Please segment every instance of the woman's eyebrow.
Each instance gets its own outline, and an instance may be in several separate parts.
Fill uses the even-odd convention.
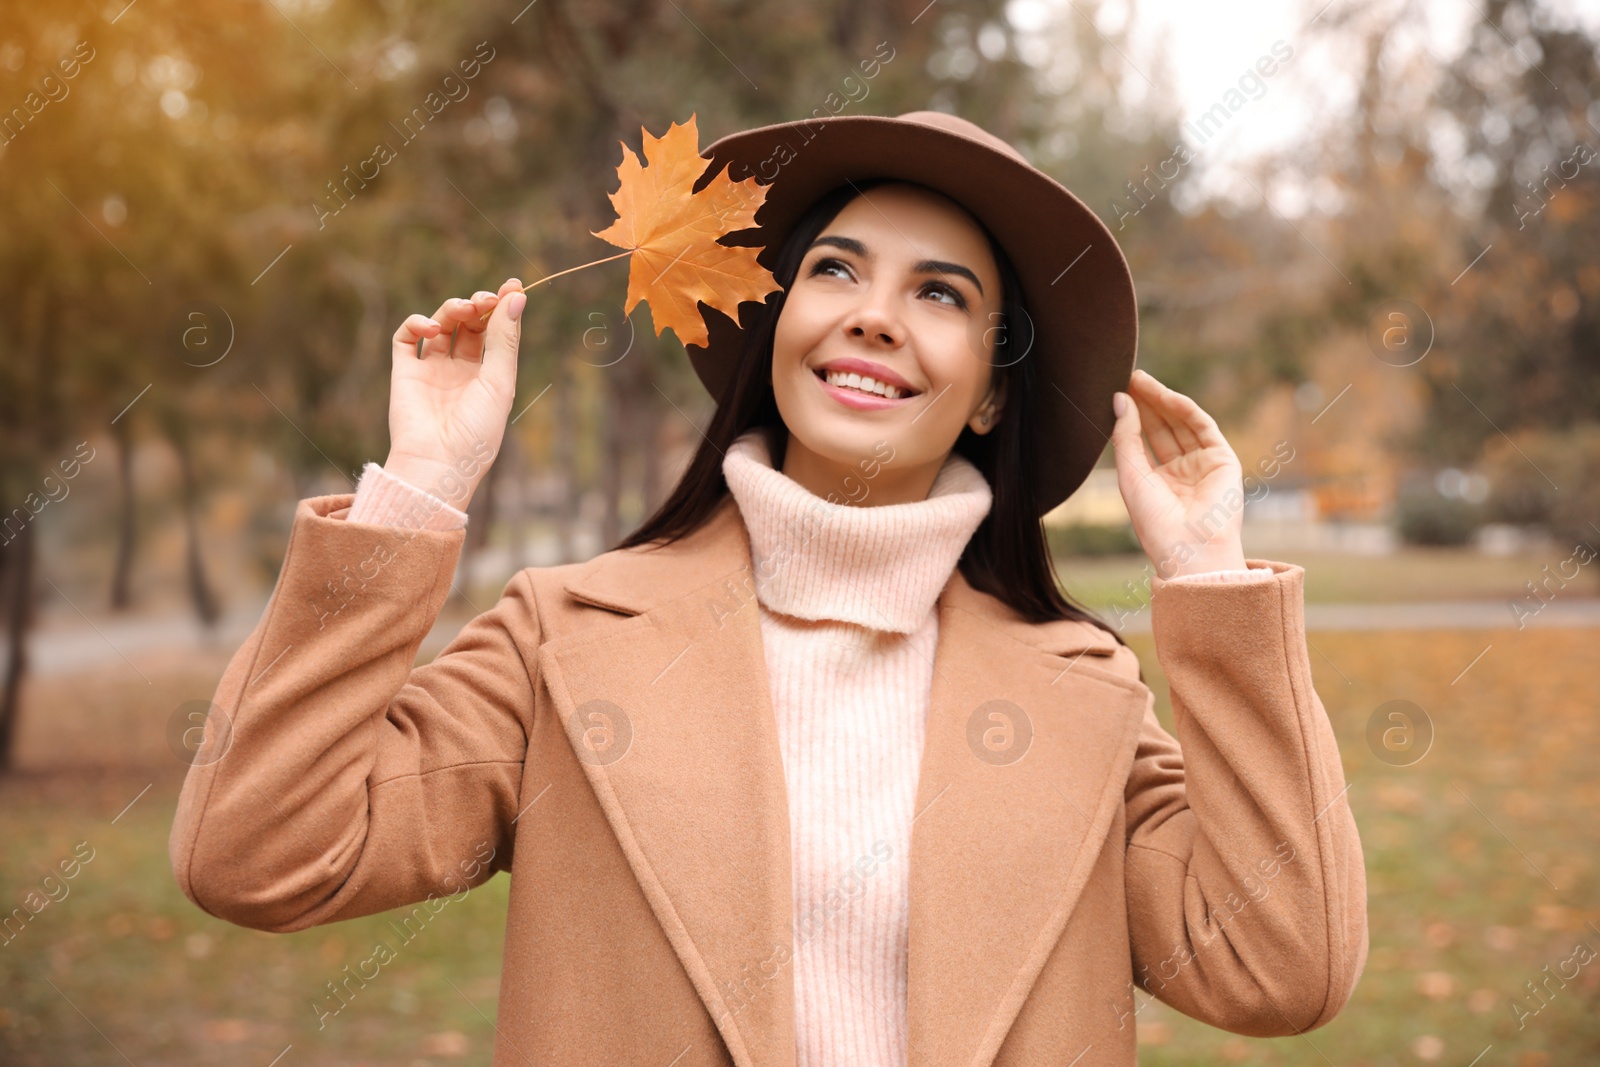
[[[954,274],[968,279],[976,288],[980,295],[984,294],[983,286],[973,271],[963,265],[941,260],[924,259],[914,264],[912,270],[916,273],[939,273]],[[813,241],[811,248],[823,245],[837,247],[868,260],[874,258],[863,243],[856,239],[835,235],[823,235]]]

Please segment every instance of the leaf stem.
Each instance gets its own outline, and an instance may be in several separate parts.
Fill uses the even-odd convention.
[[[533,287],[567,274],[589,267],[609,262],[631,255],[634,249],[629,249],[618,254],[593,261],[566,269],[529,283],[516,291],[525,292]],[[480,321],[492,313],[492,308],[490,313],[480,316]]]

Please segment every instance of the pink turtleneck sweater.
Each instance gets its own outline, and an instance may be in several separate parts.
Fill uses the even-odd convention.
[[[923,502],[874,506],[829,503],[772,467],[765,437],[751,430],[729,447],[722,469],[749,534],[765,655],[789,798],[793,860],[795,1003],[798,1067],[843,1063],[868,1067],[902,1067],[906,1059],[908,855],[938,628],[935,604],[968,541],[992,505],[991,489],[975,465],[952,452]],[[368,463],[345,521],[451,529],[466,525],[465,513]],[[1175,581],[1265,580],[1271,571],[1247,570],[1184,576]]]

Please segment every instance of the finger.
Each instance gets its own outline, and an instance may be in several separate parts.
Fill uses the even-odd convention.
[[[470,303],[458,298],[450,298],[443,302],[433,314],[432,318],[441,324],[442,330],[425,340],[420,351],[422,358],[450,355],[458,332],[457,328],[460,322],[460,312],[463,306],[470,307]]]
[[[486,319],[501,298],[496,294],[481,290],[460,307],[454,329],[454,338],[450,352],[451,358],[478,363],[483,359],[483,336],[487,326]]]
[[[471,301],[465,298],[453,297],[445,300],[433,314],[433,318],[445,325],[449,326],[463,318],[471,309]]]
[[[514,393],[520,341],[521,315],[526,302],[526,295],[520,291],[521,283],[512,277],[501,288],[503,298],[498,301],[487,323],[483,359],[485,376],[491,384],[510,393]]]
[[[1164,464],[1182,455],[1184,450],[1167,421],[1148,396],[1148,386],[1130,389],[1131,396],[1158,463]]]
[[[464,328],[480,333],[486,329],[487,324],[486,319],[501,298],[499,294],[480,290],[471,298],[469,306],[463,310],[461,321]]]
[[[418,358],[418,342],[426,338],[437,336],[443,329],[441,324],[435,320],[420,314],[413,314],[405,319],[392,337],[394,358]]]
[[[512,292],[524,292],[526,287],[522,285],[518,279],[512,278],[503,283],[496,295],[498,299],[503,299]],[[487,319],[492,308],[483,312],[481,318]]]
[[[1115,419],[1111,435],[1111,442],[1120,475],[1128,471],[1138,478],[1146,478],[1153,472],[1145,450],[1139,409],[1130,396],[1123,415]]]
[[[1142,390],[1150,407],[1173,438],[1181,452],[1197,451],[1204,446],[1189,421],[1191,412],[1199,410],[1198,405],[1190,398],[1170,388],[1146,372],[1141,370],[1134,373],[1146,388]]]
[[[464,298],[450,298],[443,303],[432,317],[443,325],[443,333],[424,344],[423,356],[446,355],[475,362],[480,358],[481,348],[478,336],[483,329],[476,323],[478,308],[473,299]]]
[[[1190,396],[1167,388],[1165,395],[1169,410],[1169,417],[1178,431],[1180,442],[1186,435],[1193,440],[1193,447],[1200,448],[1226,445],[1226,440],[1212,416],[1207,412]]]

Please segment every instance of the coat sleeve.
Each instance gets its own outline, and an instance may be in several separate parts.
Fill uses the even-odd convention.
[[[534,708],[528,649],[537,648],[540,630],[527,572],[512,577],[495,606],[472,619],[431,663],[413,668],[420,646],[447,598],[465,532],[346,521],[353,493],[302,499],[296,509],[283,565],[263,617],[225,669],[181,793],[168,848],[179,887],[199,908],[239,925],[280,933],[462,893],[510,866],[512,833]]]
[[[1346,1004],[1364,967],[1368,947],[1364,861],[1334,733],[1312,682],[1303,617],[1303,567],[1251,559],[1274,574],[1265,580],[1225,582],[1154,581],[1151,622],[1157,657],[1168,679],[1177,739],[1166,732],[1148,706],[1127,787],[1126,891],[1135,981],[1147,992],[1187,1015],[1223,1029],[1255,1036],[1290,1035],[1323,1026]],[[1129,673],[1137,672],[1136,656],[1126,651],[1118,659]]]

